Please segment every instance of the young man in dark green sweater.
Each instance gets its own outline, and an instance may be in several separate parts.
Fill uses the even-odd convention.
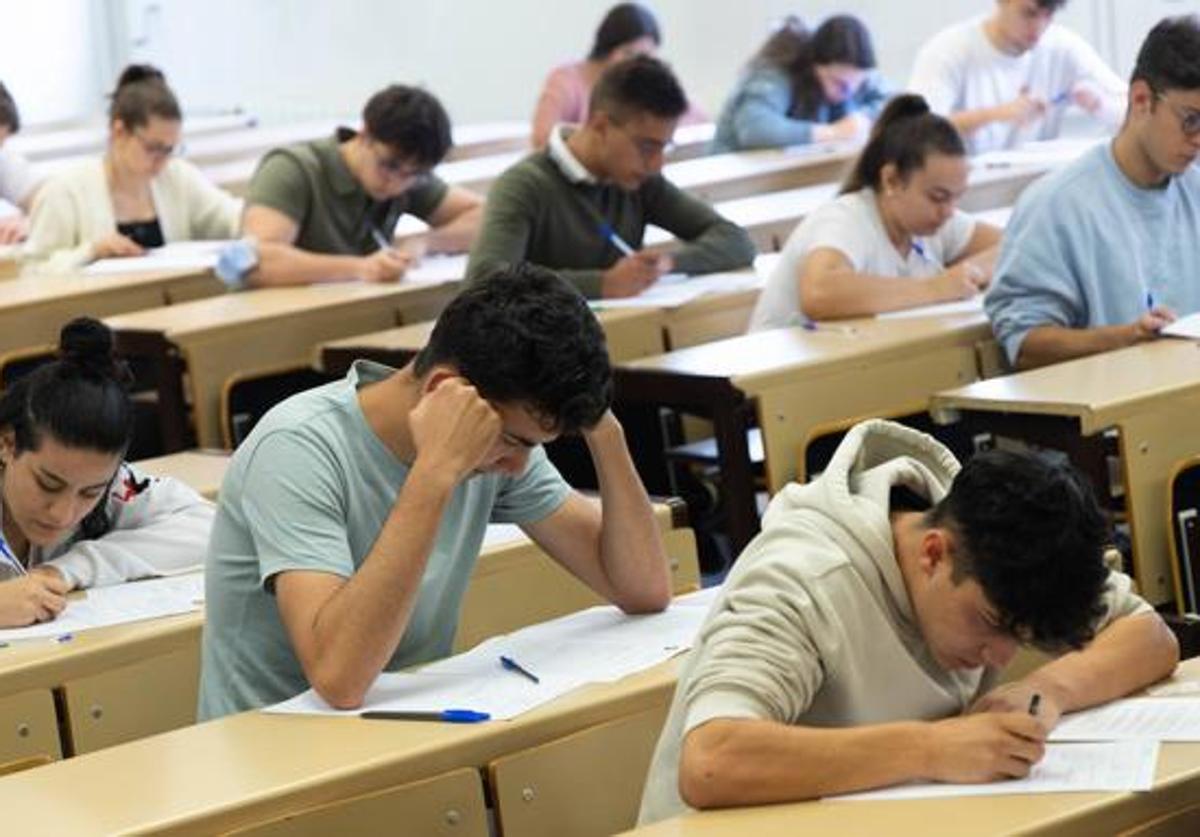
[[[553,269],[591,299],[637,295],[665,272],[699,274],[743,268],[753,263],[755,248],[746,232],[667,181],[660,172],[678,120],[688,107],[684,92],[667,65],[644,55],[622,62],[605,72],[592,91],[587,122],[580,127],[555,126],[546,150],[534,153],[502,174],[489,192],[482,229],[472,249],[467,277],[483,277],[502,264],[528,261]],[[669,256],[642,252],[641,247],[647,224],[654,224],[676,235],[684,244]]]

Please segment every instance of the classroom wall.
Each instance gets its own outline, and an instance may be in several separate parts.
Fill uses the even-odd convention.
[[[206,0],[125,0],[128,56],[162,63],[190,111],[241,105],[271,121],[354,112],[371,92],[391,80],[420,81],[440,95],[456,120],[473,121],[526,117],[531,111],[544,74],[554,64],[586,53],[594,27],[611,1],[493,0],[351,0],[336,4],[320,0]],[[675,65],[693,98],[715,113],[740,67],[776,20],[796,10],[813,19],[841,10],[859,14],[873,26],[882,69],[895,83],[904,84],[915,49],[945,22],[988,11],[992,0],[808,0],[802,3],[771,0],[653,0],[665,34],[664,56]],[[1125,73],[1145,29],[1162,14],[1200,8],[1199,0],[1074,0],[1059,17],[1112,55]],[[1113,38],[1110,12],[1122,14],[1120,43]]]
[[[424,83],[440,95],[457,121],[527,118],[548,67],[586,53],[596,24],[612,0],[342,0],[204,0],[0,0],[0,75],[14,91],[30,123],[100,114],[116,71],[130,60],[150,60],[164,67],[190,113],[207,113],[243,106],[270,122],[357,112],[369,93],[392,80]],[[674,64],[693,99],[715,114],[744,61],[780,17],[797,11],[812,21],[839,10],[858,14],[873,26],[883,72],[899,85],[905,82],[914,51],[945,22],[987,11],[993,0],[652,0],[665,34],[664,56]],[[1145,32],[1161,15],[1200,10],[1200,0],[1073,0],[1059,18],[1090,39],[1124,75]]]
[[[103,107],[103,81],[113,60],[110,48],[115,42],[107,28],[108,13],[102,0],[0,0],[0,78],[12,92],[26,125],[70,119],[97,112]]]

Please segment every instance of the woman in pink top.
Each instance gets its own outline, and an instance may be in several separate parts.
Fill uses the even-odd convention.
[[[661,44],[661,35],[657,21],[647,8],[637,3],[622,3],[610,8],[596,32],[594,43],[587,59],[558,66],[548,75],[536,107],[532,127],[532,143],[535,148],[544,148],[554,124],[562,122],[579,125],[586,120],[591,89],[600,76],[609,66],[636,55],[654,55]],[[706,115],[692,106],[683,118],[683,122],[705,121]]]

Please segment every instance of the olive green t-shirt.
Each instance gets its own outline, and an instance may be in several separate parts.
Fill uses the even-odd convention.
[[[248,187],[245,204],[266,206],[285,214],[300,227],[294,245],[305,251],[341,255],[367,255],[380,249],[373,228],[390,241],[398,221],[406,212],[427,221],[443,200],[450,187],[432,173],[396,198],[380,201],[371,198],[352,174],[341,155],[339,145],[355,136],[355,132],[340,127],[331,137],[271,150],[260,162]]]

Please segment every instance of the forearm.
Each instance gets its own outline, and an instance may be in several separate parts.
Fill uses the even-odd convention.
[[[425,235],[425,240],[429,253],[455,253],[464,252],[470,248],[478,232],[483,214],[483,207],[481,205],[463,212],[447,223],[430,229]]]
[[[361,278],[361,259],[355,256],[315,253],[302,250],[290,244],[275,242],[259,242],[259,265],[248,275],[248,284],[253,287],[275,287],[313,284],[326,282],[351,281]]]
[[[910,279],[847,272],[833,275],[806,277],[801,282],[801,307],[803,315],[814,320],[837,319],[871,315],[882,312],[910,308],[947,301],[958,297],[949,295],[938,278]]]
[[[707,808],[762,804],[809,799],[879,787],[924,778],[928,772],[924,751],[927,724],[915,722],[826,729],[786,725],[772,721],[717,719],[692,730],[684,740],[680,765],[680,791],[685,801],[694,808]]]
[[[948,117],[952,124],[963,134],[968,136],[983,127],[1003,119],[1002,113],[998,107],[985,107],[955,112]]]
[[[632,462],[621,425],[611,413],[606,414],[598,426],[587,434],[586,439],[597,474],[602,505],[602,518],[600,536],[600,562],[612,590],[611,600],[627,612],[657,612],[666,607],[671,597],[670,571],[660,531],[649,498]]]
[[[1015,365],[1017,369],[1023,370],[1126,347],[1138,342],[1136,328],[1132,325],[1102,327],[1077,329],[1058,326],[1039,326],[1030,330],[1021,343]]]
[[[722,219],[710,225],[698,236],[688,241],[673,254],[675,271],[688,274],[700,274],[744,268],[752,265],[757,251],[753,242],[745,231],[733,223]]]
[[[312,624],[314,655],[313,671],[306,671],[316,690],[331,704],[340,707],[356,707],[400,643],[416,603],[420,582],[434,545],[444,510],[455,485],[442,473],[423,467],[419,460],[414,465],[378,537],[358,571],[317,611]]]
[[[1075,711],[1125,696],[1169,675],[1178,663],[1179,649],[1175,637],[1157,614],[1145,613],[1119,619],[1104,629],[1086,649],[1067,654],[1037,669],[1024,679],[1029,687],[1052,698],[1062,711]]]

